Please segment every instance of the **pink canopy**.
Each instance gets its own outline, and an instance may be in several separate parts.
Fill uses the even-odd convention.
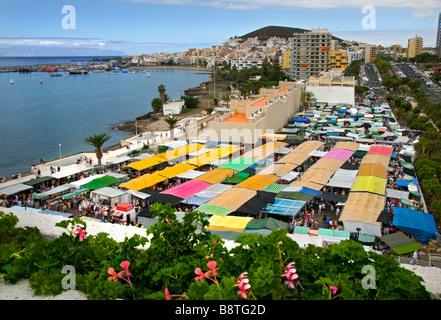
[[[161,192],[161,194],[169,194],[185,199],[211,186],[211,184],[202,181],[192,180],[191,180],[184,183]]]
[[[352,156],[353,152],[353,151],[348,150],[344,149],[333,149],[327,153],[324,157],[325,158],[336,158],[341,160],[346,161]]]
[[[371,146],[369,149],[368,153],[377,154],[381,154],[386,156],[391,157],[393,150],[391,147],[385,146]]]

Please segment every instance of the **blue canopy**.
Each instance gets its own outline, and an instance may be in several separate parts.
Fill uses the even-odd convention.
[[[301,187],[303,188],[298,191],[301,193],[311,195],[315,197],[318,197],[322,195],[321,191],[313,189],[306,187]]]
[[[328,119],[327,122],[330,123],[336,123],[337,121],[333,119]]]
[[[306,122],[310,120],[309,118],[304,118],[296,117],[292,119],[292,122],[302,122],[302,123]]]
[[[401,180],[397,180],[397,185],[400,186],[404,187],[408,187],[409,183],[409,181]]]
[[[340,133],[338,132],[328,132],[327,131],[326,136],[340,136]]]
[[[418,185],[419,185],[417,178],[413,178],[411,182],[412,183]]]
[[[282,199],[278,198],[274,199],[274,204],[270,204],[266,206],[264,210],[261,212],[264,214],[273,214],[289,216],[296,216],[305,205],[306,203],[305,201],[301,201]]]
[[[432,215],[424,212],[418,211],[411,209],[392,206],[394,214],[392,225],[415,237],[417,240],[423,244],[427,244],[430,239],[436,239],[438,235],[437,228],[434,219]]]

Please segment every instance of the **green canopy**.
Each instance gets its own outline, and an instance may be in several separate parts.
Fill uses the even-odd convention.
[[[77,190],[71,193],[66,194],[61,196],[63,200],[64,199],[70,199],[76,196],[77,195],[78,195],[91,191],[88,189],[80,189],[78,190]]]
[[[379,239],[383,242],[390,247],[393,252],[398,255],[405,254],[421,249],[421,248],[415,240],[408,237],[403,232],[399,231],[399,232],[392,233],[388,235],[381,236]]]
[[[210,232],[219,236],[224,240],[229,240],[233,241],[237,240],[237,238],[246,233],[241,232],[229,231],[211,230],[210,231]]]
[[[92,190],[99,189],[115,184],[122,181],[122,179],[114,178],[116,177],[106,175],[100,178],[95,179],[91,181],[84,185],[83,186],[84,188]]]
[[[309,229],[310,229],[309,227],[299,226],[295,226],[294,230],[294,234],[309,234]]]
[[[46,176],[42,177],[23,182],[23,184],[30,186],[33,186],[43,182],[49,181],[56,178],[49,176]]]
[[[205,203],[201,205],[194,211],[197,211],[202,212],[208,215],[212,215],[225,216],[232,212],[232,210],[228,209],[218,206]]]
[[[284,184],[273,183],[261,190],[264,191],[276,193],[279,193],[281,191],[288,186]]]
[[[255,163],[256,163],[256,160],[250,157],[238,157],[225,164],[222,165],[218,168],[225,169],[231,169],[235,171],[242,171],[249,167]]]
[[[292,200],[304,201],[308,203],[309,202],[314,198],[314,196],[309,194],[305,194],[300,192],[287,191],[283,191],[283,190],[279,192],[276,197],[278,198]]]
[[[240,172],[230,177],[229,177],[223,181],[222,182],[222,183],[229,184],[237,184],[247,179],[250,175],[250,174],[244,172]]]
[[[254,219],[249,222],[246,226],[245,230],[254,229],[266,229],[271,230],[284,229],[288,229],[289,225],[290,224],[273,218],[264,218],[262,219]]]

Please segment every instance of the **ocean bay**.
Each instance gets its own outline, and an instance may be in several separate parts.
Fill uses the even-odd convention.
[[[170,99],[179,99],[186,89],[199,86],[199,84],[208,80],[208,75],[191,70],[149,68],[150,78],[145,72],[129,73],[118,72],[75,75],[60,72],[63,76],[52,77],[50,73],[41,72],[23,73],[0,73],[0,109],[3,121],[0,127],[0,176],[10,177],[12,173],[20,172],[24,173],[29,172],[32,162],[38,163],[42,157],[47,160],[58,158],[61,148],[61,157],[83,151],[93,151],[92,147],[84,143],[84,139],[92,134],[107,133],[113,138],[103,146],[106,147],[116,144],[132,134],[112,129],[119,123],[132,120],[151,111],[151,100],[159,96],[157,88],[160,84],[164,84]],[[14,83],[9,83],[12,78]]]

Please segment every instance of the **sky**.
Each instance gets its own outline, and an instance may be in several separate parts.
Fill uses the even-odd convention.
[[[70,48],[76,52],[87,49],[103,52],[119,52],[130,55],[164,52],[182,52],[189,48],[203,48],[222,43],[231,37],[239,36],[266,26],[281,26],[307,29],[326,28],[334,35],[345,40],[352,40],[386,46],[397,44],[407,47],[407,39],[417,35],[423,37],[424,47],[434,47],[436,42],[436,30],[441,9],[441,0],[370,0],[168,0],[0,0],[0,55],[8,55],[8,53],[28,55],[51,52],[51,48]]]

